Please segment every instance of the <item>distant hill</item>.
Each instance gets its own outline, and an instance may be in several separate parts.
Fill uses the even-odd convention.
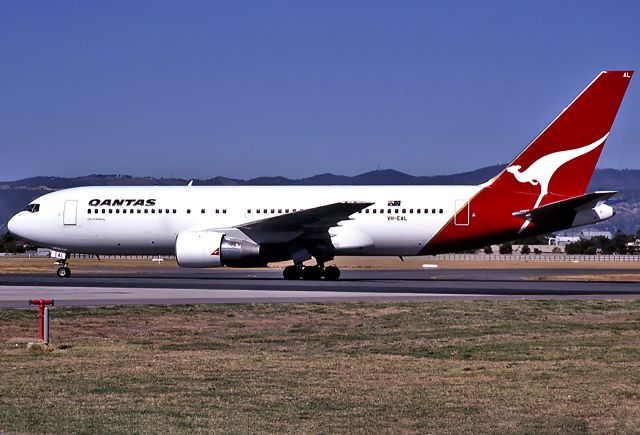
[[[194,185],[381,185],[473,185],[482,183],[497,175],[506,165],[495,165],[472,171],[448,175],[428,176],[414,176],[393,170],[376,170],[353,176],[336,175],[327,173],[299,179],[291,179],[283,177],[261,177],[247,180],[218,177],[194,180]],[[37,197],[51,191],[74,187],[104,185],[120,186],[131,185],[186,185],[190,180],[175,178],[159,178],[116,175],[93,174],[87,176],[71,178],[51,177],[35,177],[14,181],[0,182],[0,232],[6,231],[6,223],[10,217]],[[640,170],[596,169],[588,190],[616,190],[620,192],[609,201],[616,209],[617,214],[610,220],[595,226],[600,229],[612,231],[621,230],[632,234],[638,230],[640,221]]]
[[[478,184],[488,180],[499,173],[506,165],[495,165],[473,171],[450,175],[428,176],[413,176],[394,170],[376,170],[353,176],[336,175],[328,173],[300,179],[291,179],[284,177],[260,177],[247,180],[218,177],[207,179],[194,179],[194,185],[426,185],[449,184]],[[35,177],[12,181],[0,182],[0,190],[11,189],[35,189],[56,190],[74,187],[107,185],[120,186],[163,185],[186,185],[191,180],[176,178],[165,178],[137,177],[126,175],[114,175],[94,174],[86,176],[72,178],[52,177]]]

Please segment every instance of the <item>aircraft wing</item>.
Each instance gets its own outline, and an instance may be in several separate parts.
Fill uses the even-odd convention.
[[[534,209],[518,211],[513,213],[514,216],[521,217],[534,222],[539,221],[544,222],[554,218],[569,213],[576,213],[594,208],[608,199],[618,192],[614,191],[600,191],[590,193],[564,200],[559,201],[542,206]]]
[[[298,238],[308,240],[329,238],[328,229],[337,226],[340,221],[348,220],[351,215],[373,204],[369,202],[357,202],[340,202],[294,212],[251,222],[237,226],[237,228],[257,243],[286,243]]]

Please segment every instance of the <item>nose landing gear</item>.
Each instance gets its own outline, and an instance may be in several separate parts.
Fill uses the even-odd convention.
[[[339,279],[340,275],[340,271],[338,267],[333,265],[325,267],[320,263],[314,266],[305,266],[301,263],[296,264],[285,267],[283,271],[283,277],[288,280],[300,279],[301,278],[307,280],[319,280],[322,278],[333,281]]]
[[[71,276],[71,269],[68,267],[66,259],[61,259],[56,261],[56,263],[59,267],[56,273],[58,277],[63,278],[67,278]]]

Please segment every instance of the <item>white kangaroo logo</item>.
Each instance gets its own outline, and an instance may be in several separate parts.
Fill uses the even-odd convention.
[[[535,186],[540,184],[540,194],[533,208],[537,208],[548,191],[549,184],[556,171],[563,165],[572,160],[588,153],[600,146],[607,139],[609,132],[603,136],[603,137],[591,144],[579,148],[568,150],[555,152],[542,157],[529,166],[527,169],[521,172],[521,166],[516,164],[505,169],[510,173],[521,183],[529,183]],[[523,225],[520,232],[526,228],[530,222],[528,219]]]

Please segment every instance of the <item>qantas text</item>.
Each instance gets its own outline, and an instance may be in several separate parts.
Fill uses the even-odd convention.
[[[88,204],[91,206],[151,206],[155,206],[156,202],[156,199],[103,199],[105,200],[97,199],[91,199]]]

